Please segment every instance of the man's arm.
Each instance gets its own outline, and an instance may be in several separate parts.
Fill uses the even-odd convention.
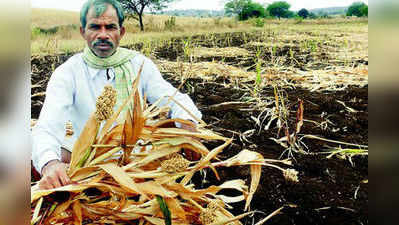
[[[69,179],[66,175],[66,166],[61,161],[61,154],[60,147],[65,135],[65,123],[69,112],[69,108],[73,103],[73,83],[71,78],[72,74],[67,70],[61,66],[55,70],[51,77],[46,90],[46,98],[41,111],[38,122],[32,131],[32,157],[33,163],[38,172],[42,173],[43,179],[42,177],[41,186],[46,189],[52,188],[69,183]]]
[[[202,115],[195,105],[191,98],[187,94],[183,94],[179,91],[175,96],[176,89],[168,82],[164,80],[161,74],[154,63],[145,57],[145,61],[143,71],[141,78],[142,85],[139,86],[143,88],[141,91],[143,95],[145,93],[149,102],[152,103],[156,101],[160,98],[164,96],[174,96],[173,98],[182,105],[196,117],[194,118],[187,112],[181,107],[173,101],[168,104],[171,108],[170,118],[177,118],[181,119],[190,120],[196,123],[200,122],[196,120],[196,118],[201,119]],[[160,104],[163,105],[167,103],[168,97]]]

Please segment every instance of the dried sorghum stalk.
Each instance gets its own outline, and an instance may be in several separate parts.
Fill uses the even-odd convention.
[[[294,169],[287,169],[285,170],[284,170],[283,174],[286,180],[289,181],[297,183],[299,182],[298,175],[298,171],[297,171]]]
[[[212,202],[210,202],[207,206],[200,214],[200,221],[205,225],[214,223],[216,220],[216,210],[218,209],[218,205],[216,201]]]
[[[163,171],[170,173],[180,172],[185,171],[188,167],[190,162],[187,160],[183,158],[183,156],[177,153],[176,154],[172,154],[169,158],[161,163],[161,167]]]
[[[108,119],[112,116],[113,112],[113,108],[116,102],[116,90],[114,90],[112,86],[106,85],[108,86],[105,86],[103,91],[101,95],[97,98],[95,116],[97,121],[100,122]]]
[[[73,127],[71,121],[69,121],[65,123],[67,124],[65,126],[66,132],[66,136],[72,136],[74,133]]]

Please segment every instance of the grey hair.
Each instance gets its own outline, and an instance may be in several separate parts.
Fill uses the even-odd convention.
[[[105,11],[107,8],[107,4],[110,4],[116,10],[118,18],[119,26],[121,27],[125,18],[124,12],[122,7],[118,1],[114,0],[89,0],[84,3],[80,12],[80,21],[83,28],[83,30],[86,26],[87,22],[87,15],[89,10],[91,6],[93,6],[97,17],[101,16]]]

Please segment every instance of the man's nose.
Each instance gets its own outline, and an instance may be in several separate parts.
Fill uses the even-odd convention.
[[[105,27],[102,27],[100,30],[100,31],[98,35],[98,39],[106,40],[109,39],[109,36]]]

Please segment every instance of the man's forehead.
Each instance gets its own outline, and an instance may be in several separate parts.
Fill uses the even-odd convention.
[[[112,5],[107,4],[105,11],[101,13],[101,14],[97,16],[96,10],[95,7],[91,6],[88,11],[87,15],[87,19],[93,21],[99,20],[101,19],[105,19],[108,21],[118,21],[118,18],[116,10]]]

